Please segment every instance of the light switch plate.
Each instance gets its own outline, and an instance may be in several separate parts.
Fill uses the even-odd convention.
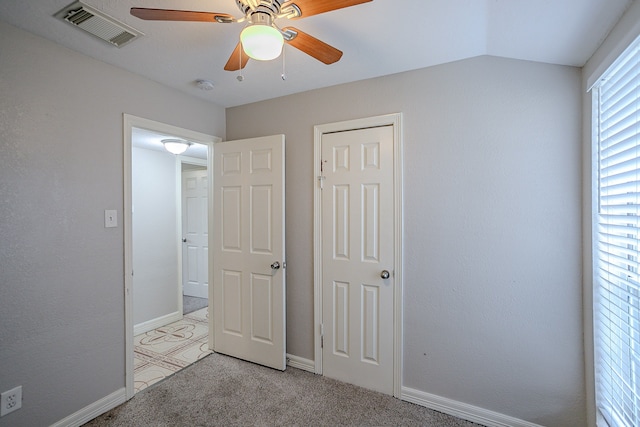
[[[105,210],[105,228],[108,228],[117,227],[117,210]]]

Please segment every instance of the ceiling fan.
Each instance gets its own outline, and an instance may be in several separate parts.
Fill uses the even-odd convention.
[[[205,12],[163,9],[131,8],[132,15],[144,20],[189,21],[219,23],[223,24],[248,22],[240,36],[241,41],[237,45],[224,68],[228,71],[236,71],[245,67],[250,58],[265,60],[273,59],[280,55],[283,43],[291,45],[325,64],[331,64],[339,61],[342,56],[343,52],[328,44],[296,28],[289,26],[281,28],[276,25],[275,20],[280,18],[289,19],[298,19],[368,2],[373,0],[235,0],[238,7],[244,16],[240,19],[226,13]],[[265,41],[269,36],[276,40],[277,47],[265,46]],[[257,46],[252,45],[257,42]]]

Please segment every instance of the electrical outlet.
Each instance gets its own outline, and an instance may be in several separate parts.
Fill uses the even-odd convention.
[[[0,394],[0,417],[4,416],[12,412],[21,408],[22,400],[22,386],[19,386],[7,391]]]

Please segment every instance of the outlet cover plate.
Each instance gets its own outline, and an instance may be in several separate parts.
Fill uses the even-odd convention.
[[[22,386],[19,386],[4,392],[0,394],[0,417],[4,416],[12,412],[21,408],[22,400]]]

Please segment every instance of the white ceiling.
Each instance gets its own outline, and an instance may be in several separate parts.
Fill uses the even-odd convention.
[[[236,80],[238,73],[224,71],[223,67],[237,43],[243,24],[226,24],[191,22],[143,21],[128,14],[131,7],[141,7],[221,12],[241,16],[233,0],[83,0],[89,5],[143,32],[145,36],[121,48],[116,48],[52,16],[73,1],[69,0],[1,0],[0,19],[77,51],[149,78],[165,85],[225,107],[234,106],[332,85],[411,70],[486,54],[562,65],[583,66],[633,0],[379,0],[298,20],[290,24],[342,50],[344,54],[340,62],[327,66],[289,46],[286,50],[286,81],[281,79],[283,63],[280,59],[268,62],[250,61],[244,72],[244,82]],[[215,85],[213,90],[203,91],[194,86],[197,79],[210,79]]]

